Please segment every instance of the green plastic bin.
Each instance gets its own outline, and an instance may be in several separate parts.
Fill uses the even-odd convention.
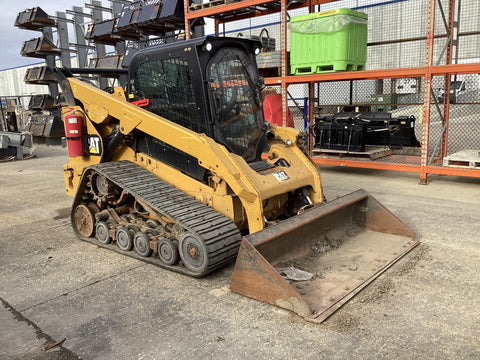
[[[291,74],[309,74],[340,71],[365,70],[367,47],[367,14],[349,9],[338,9],[291,17],[290,24],[290,54]]]

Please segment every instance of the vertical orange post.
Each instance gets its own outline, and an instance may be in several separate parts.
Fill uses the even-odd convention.
[[[216,37],[220,36],[219,35],[219,27],[220,21],[217,19],[215,19],[214,32]],[[225,25],[223,25],[224,30],[225,30]],[[225,31],[224,31],[223,36],[225,36]]]
[[[431,90],[432,71],[431,69],[433,62],[434,29],[435,25],[435,6],[436,0],[429,0],[427,38],[426,44],[425,79],[423,115],[423,129],[422,136],[421,159],[420,184],[427,184],[428,180],[427,168],[428,164],[429,137],[430,125]]]
[[[185,39],[187,40],[191,38],[190,33],[190,27],[191,19],[187,16],[189,11],[189,0],[184,0],[184,5],[185,23]]]

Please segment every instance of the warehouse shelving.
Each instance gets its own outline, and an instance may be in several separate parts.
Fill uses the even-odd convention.
[[[443,107],[443,128],[437,157],[429,156],[430,118],[430,113],[433,102],[430,90],[433,76],[443,76],[445,80],[444,89],[445,93],[450,93],[450,76],[458,74],[467,74],[480,73],[480,63],[460,64],[452,64],[454,42],[453,37],[455,24],[454,18],[455,0],[448,0],[448,16],[443,18],[447,28],[445,51],[446,60],[444,65],[434,65],[433,52],[434,39],[440,38],[435,36],[435,7],[438,0],[428,0],[428,19],[426,39],[426,57],[424,66],[388,69],[326,73],[309,75],[287,75],[287,10],[308,6],[309,12],[313,11],[315,5],[330,3],[338,0],[315,0],[290,2],[286,0],[269,1],[255,0],[238,1],[226,0],[224,4],[201,8],[190,12],[189,1],[185,0],[185,30],[187,39],[190,34],[190,24],[194,19],[202,17],[212,17],[215,21],[215,34],[219,34],[219,25],[231,21],[275,13],[280,13],[280,29],[281,67],[279,76],[265,79],[267,85],[274,86],[281,86],[283,103],[284,124],[286,124],[288,103],[287,90],[289,85],[300,84],[308,84],[309,89],[308,118],[311,124],[314,116],[313,106],[314,84],[322,82],[353,80],[364,80],[387,79],[420,77],[424,79],[423,123],[421,155],[415,163],[381,162],[374,162],[362,160],[339,158],[330,158],[312,155],[314,161],[320,164],[379,169],[420,173],[420,183],[427,184],[428,174],[441,174],[457,176],[480,177],[480,169],[441,166],[441,161],[446,155],[450,106],[449,98],[446,97]],[[439,1],[441,13],[443,17],[443,9]],[[312,150],[311,140],[308,150]]]

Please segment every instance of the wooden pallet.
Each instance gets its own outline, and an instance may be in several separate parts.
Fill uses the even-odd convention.
[[[393,150],[387,147],[370,146],[366,146],[365,152],[359,152],[349,151],[330,149],[313,149],[313,155],[328,157],[343,158],[347,157],[352,158],[358,158],[364,160],[374,160],[391,155],[393,154]]]
[[[480,169],[480,150],[464,150],[451,155],[447,156],[443,158],[443,166],[465,168]]]

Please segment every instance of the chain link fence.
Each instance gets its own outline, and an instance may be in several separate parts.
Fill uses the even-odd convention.
[[[480,105],[480,73],[446,76],[433,76],[430,89],[426,89],[424,76],[385,79],[320,82],[314,84],[314,115],[315,121],[342,118],[339,114],[349,113],[351,119],[345,125],[359,123],[355,115],[375,112],[379,120],[384,115],[385,129],[375,128],[372,124],[381,122],[371,119],[373,115],[358,117],[364,118],[367,129],[367,151],[372,137],[385,135],[385,131],[389,131],[391,136],[404,137],[407,133],[420,143],[426,130],[423,118],[425,91],[431,92],[431,101],[428,144],[417,144],[414,139],[407,144],[402,140],[372,141],[388,149],[384,156],[360,158],[368,161],[413,164],[420,165],[421,147],[427,146],[429,165],[442,165],[442,158],[466,150],[480,150],[480,127],[477,116]],[[374,70],[423,67],[426,63],[429,2],[424,0],[343,0],[315,6],[315,11],[320,12],[343,8],[353,9],[368,15],[366,70]],[[455,0],[453,37],[454,43],[451,54],[453,64],[480,63],[480,2],[473,0]],[[266,76],[280,76],[280,56],[273,53],[280,53],[280,13],[225,24],[225,35],[230,36],[243,36],[257,38],[265,43],[274,44],[257,58],[261,73]],[[433,55],[433,65],[444,65],[447,59],[449,0],[436,1]],[[299,130],[308,130],[314,123],[307,123],[305,118],[309,92],[307,84],[288,85],[289,108],[294,117],[295,127]],[[291,31],[292,17],[309,13],[307,8],[290,11],[287,29],[287,51],[291,50]],[[449,113],[444,115],[445,87],[446,81],[451,83]],[[344,153],[324,152],[317,141],[316,145],[317,154],[332,156],[349,156]],[[281,93],[281,87],[273,87],[277,93]],[[411,130],[403,129],[404,124]],[[333,43],[332,47],[341,45]]]

